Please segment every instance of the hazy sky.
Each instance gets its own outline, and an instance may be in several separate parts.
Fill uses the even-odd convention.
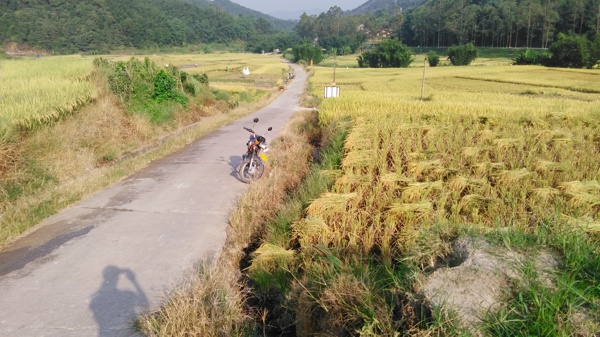
[[[290,12],[300,10],[304,10],[308,11],[314,9],[320,9],[327,10],[331,7],[338,6],[344,10],[351,10],[368,1],[366,0],[286,0],[230,0],[245,7],[265,13],[271,13],[279,11],[288,11]]]

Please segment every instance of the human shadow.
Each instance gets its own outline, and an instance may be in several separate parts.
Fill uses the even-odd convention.
[[[91,310],[98,325],[98,337],[130,336],[133,328],[133,322],[138,312],[148,310],[149,304],[147,297],[138,283],[134,273],[129,269],[122,269],[116,266],[107,266],[103,272],[103,281],[101,287],[93,296],[90,303],[89,308]]]

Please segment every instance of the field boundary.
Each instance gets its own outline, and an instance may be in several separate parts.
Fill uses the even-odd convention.
[[[588,93],[599,94],[600,90],[588,89],[581,89],[570,87],[557,86],[540,84],[528,83],[522,82],[510,81],[490,79],[480,78],[465,76],[454,76],[454,78],[459,79],[464,79],[482,81],[486,82],[501,83],[507,84],[524,85],[547,88],[560,89],[567,90],[575,92],[584,93]]]

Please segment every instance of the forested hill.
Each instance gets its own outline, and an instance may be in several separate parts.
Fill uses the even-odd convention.
[[[183,0],[93,0],[5,0],[0,2],[0,43],[14,42],[58,53],[89,52],[104,52],[115,48],[128,47],[140,48],[162,46],[180,46],[185,44],[206,43],[225,43],[241,40],[251,43],[274,33],[273,25],[263,18],[256,19],[249,16],[234,16],[215,5],[201,5]]]
[[[285,20],[279,19],[261,12],[250,9],[235,3],[228,0],[213,0],[212,3],[218,6],[223,8],[227,12],[236,16],[240,15],[249,16],[257,18],[262,18],[268,21],[272,24],[274,28],[286,31],[292,30],[296,26],[297,21],[289,20]],[[197,1],[207,2],[209,0],[192,0]]]
[[[400,10],[402,11],[407,9],[418,5],[424,2],[426,0],[368,0],[363,4],[352,10],[347,13],[351,15],[370,13],[373,13],[379,10],[390,10],[394,11],[394,9]]]

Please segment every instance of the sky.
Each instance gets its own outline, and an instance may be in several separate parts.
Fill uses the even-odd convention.
[[[309,12],[315,9],[319,9],[325,11],[334,6],[338,6],[344,10],[351,10],[367,2],[367,0],[289,0],[285,1],[279,0],[230,0],[233,2],[248,8],[256,10],[266,14],[281,12],[288,12],[305,11]]]

